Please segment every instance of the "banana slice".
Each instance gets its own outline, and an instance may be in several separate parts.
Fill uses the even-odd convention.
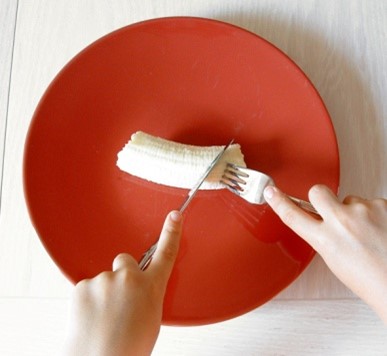
[[[118,154],[117,166],[123,171],[146,180],[156,183],[174,187],[190,189],[195,184],[206,169],[224,146],[196,146],[183,144],[171,141],[139,131],[132,135],[130,140]],[[240,166],[246,167],[241,149],[239,144],[232,144],[225,152],[204,183],[202,184],[201,189],[221,189],[225,186],[220,181],[227,163],[233,163]]]

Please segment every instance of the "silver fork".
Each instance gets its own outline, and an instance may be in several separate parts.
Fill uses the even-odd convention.
[[[269,176],[261,172],[228,163],[221,181],[230,191],[253,204],[266,204],[263,193],[265,188],[270,185],[274,185],[273,179]],[[289,198],[301,208],[314,214],[319,215],[311,203],[288,195]]]

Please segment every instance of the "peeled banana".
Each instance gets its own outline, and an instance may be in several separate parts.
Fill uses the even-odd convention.
[[[174,187],[190,189],[197,182],[209,165],[217,155],[225,146],[198,146],[183,144],[168,140],[139,131],[132,135],[130,140],[118,154],[117,166],[123,171],[146,180],[156,183]],[[227,163],[233,163],[240,166],[246,167],[241,149],[239,144],[232,144],[225,152],[210,174],[202,185],[200,189],[221,189],[225,187],[220,181]]]

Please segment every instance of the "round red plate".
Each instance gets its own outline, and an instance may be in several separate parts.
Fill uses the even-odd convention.
[[[233,138],[241,145],[248,167],[271,174],[278,186],[292,195],[307,199],[307,190],[316,182],[325,183],[336,191],[339,177],[338,153],[335,135],[328,113],[318,93],[303,72],[285,55],[271,44],[254,34],[234,26],[213,20],[194,18],[164,18],[134,24],[114,32],[97,41],[76,56],[56,77],[45,93],[33,117],[25,146],[24,167],[25,194],[32,221],[47,251],[66,276],[74,282],[110,269],[114,257],[121,252],[128,252],[139,260],[143,253],[157,238],[167,212],[180,206],[188,191],[146,182],[120,171],[116,166],[116,155],[134,132],[140,130],[178,142],[201,145],[225,145]],[[163,319],[164,324],[195,325],[221,321],[249,311],[267,301],[291,283],[311,261],[314,251],[281,223],[268,206],[252,206],[226,190],[218,191],[200,191],[186,211],[184,230],[179,256],[167,290]]]

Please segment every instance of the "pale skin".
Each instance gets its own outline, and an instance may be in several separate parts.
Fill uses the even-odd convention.
[[[163,301],[166,288],[178,251],[182,228],[182,217],[179,212],[175,211],[167,215],[160,237],[158,247],[149,266],[145,271],[141,271],[136,260],[128,254],[120,254],[113,261],[112,271],[102,273],[92,279],[84,280],[77,284],[75,288],[71,307],[68,336],[66,341],[64,355],[79,356],[93,356],[150,355],[159,333],[162,316]]]
[[[383,199],[366,200],[359,197],[349,196],[341,202],[328,188],[322,185],[315,185],[309,192],[309,199],[321,216],[321,219],[317,219],[294,205],[278,188],[271,187],[265,190],[265,198],[284,223],[292,229],[315,249],[319,253],[333,273],[350,289],[372,307],[387,325],[387,200]]]
[[[163,299],[167,285],[178,251],[182,230],[183,217],[176,211],[167,216],[160,237],[159,245],[151,264],[146,271],[141,271],[136,260],[126,254],[120,254],[114,259],[112,271],[102,273],[92,279],[81,281],[75,288],[70,316],[69,331],[63,355],[101,356],[110,355],[150,355],[159,333],[162,316]],[[366,200],[356,197],[347,197],[342,203],[326,186],[316,185],[309,191],[309,199],[322,217],[318,218],[305,212],[292,203],[278,188],[268,187],[265,191],[266,200],[283,221],[318,252],[335,275],[349,288],[373,308],[383,321],[387,323],[387,199]]]

